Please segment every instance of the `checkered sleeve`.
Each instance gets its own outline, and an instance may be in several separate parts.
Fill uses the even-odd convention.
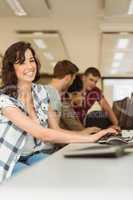
[[[2,113],[2,109],[8,107],[16,107],[12,100],[11,99],[8,95],[3,94],[1,95],[0,96],[0,113]]]
[[[0,183],[11,176],[13,169],[16,163],[19,158],[22,151],[23,147],[25,143],[25,135],[22,130],[17,127],[2,114],[2,109],[6,107],[17,107],[10,97],[6,95],[2,94],[0,96],[0,137]]]

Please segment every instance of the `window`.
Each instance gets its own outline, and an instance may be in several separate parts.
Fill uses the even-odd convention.
[[[113,101],[121,100],[122,99],[126,97],[131,97],[131,95],[133,92],[133,78],[117,78],[119,79],[115,78],[105,78],[107,79],[103,79],[103,91],[105,96],[108,100],[111,105],[112,105]]]

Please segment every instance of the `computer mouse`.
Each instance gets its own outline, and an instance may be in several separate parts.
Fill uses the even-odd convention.
[[[128,144],[128,142],[123,139],[125,138],[115,137],[117,136],[108,138],[106,142],[108,143],[106,144],[115,145],[121,145]]]

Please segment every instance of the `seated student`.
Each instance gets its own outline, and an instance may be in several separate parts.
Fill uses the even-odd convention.
[[[80,75],[76,75],[76,76],[73,82],[68,89],[66,93],[66,95],[68,95],[71,101],[71,105],[74,107],[78,106],[76,107],[82,106],[83,100],[84,100],[83,93],[83,83],[82,79]]]
[[[31,159],[34,155],[39,156],[41,152],[46,153],[52,148],[52,144],[57,143],[62,143],[91,142],[97,141],[100,138],[110,132],[116,133],[115,129],[109,129],[103,130],[94,135],[85,136],[77,134],[74,132],[64,130],[59,127],[54,113],[49,105],[49,99],[46,90],[44,86],[33,83],[38,79],[40,66],[37,58],[35,52],[29,43],[23,42],[20,41],[11,45],[6,51],[3,60],[2,73],[3,89],[1,89],[0,102],[0,124],[1,128],[0,135],[0,182],[10,177],[12,173],[16,166],[21,164],[20,162],[22,158],[24,164],[32,164],[28,161],[29,157]]]
[[[76,113],[72,107],[77,105],[77,106],[81,105],[82,99],[83,82],[82,81],[79,76],[80,75],[76,75],[76,76],[73,82],[66,91],[64,95],[63,94],[62,103],[62,114],[61,121],[63,121],[65,125],[68,129],[75,130],[84,130],[85,133],[86,131],[86,130],[90,132],[90,134],[98,131],[99,129],[96,127],[92,127],[87,130],[84,126],[80,121]]]
[[[67,101],[64,100],[66,100],[63,96],[63,102],[61,102],[61,97],[62,95],[72,83],[74,79],[74,83],[75,81],[75,76],[78,71],[78,67],[73,63],[68,60],[64,60],[57,62],[54,68],[53,76],[54,76],[49,84],[45,86],[46,89],[49,97],[52,109],[55,111],[58,116],[60,123],[60,127],[70,130],[74,130],[81,131],[78,133],[86,134],[98,132],[101,129],[99,129],[95,127],[85,129],[83,125],[81,123],[78,118],[75,117],[75,113],[70,103],[68,103],[68,99]]]
[[[81,75],[77,75],[71,86],[68,88],[67,93],[70,98],[71,103],[72,107],[82,107],[83,101],[84,101],[83,90],[83,81],[81,77]],[[90,111],[92,112],[87,113],[85,121],[85,127],[97,127],[102,129],[107,128],[112,125],[112,124],[108,117],[104,111]],[[79,116],[80,118],[80,115]]]
[[[103,95],[101,90],[97,87],[96,86],[96,85],[98,81],[101,77],[101,75],[98,69],[94,68],[95,67],[91,67],[87,69],[86,70],[82,78],[83,80],[83,91],[82,95],[83,99],[82,101],[82,105],[74,105],[73,103],[73,109],[74,109],[82,124],[86,123],[85,122],[86,117],[89,110],[96,101],[98,102],[101,107],[102,110],[106,113],[113,125],[113,127],[119,130],[118,123],[118,121],[113,111],[107,101]]]

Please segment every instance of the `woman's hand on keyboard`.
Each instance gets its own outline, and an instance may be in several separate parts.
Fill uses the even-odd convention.
[[[119,134],[117,130],[113,128],[106,128],[108,129],[104,129],[107,134],[111,135],[115,135]]]
[[[112,128],[119,132],[121,132],[121,128],[120,127],[116,125],[113,125],[109,127]]]

